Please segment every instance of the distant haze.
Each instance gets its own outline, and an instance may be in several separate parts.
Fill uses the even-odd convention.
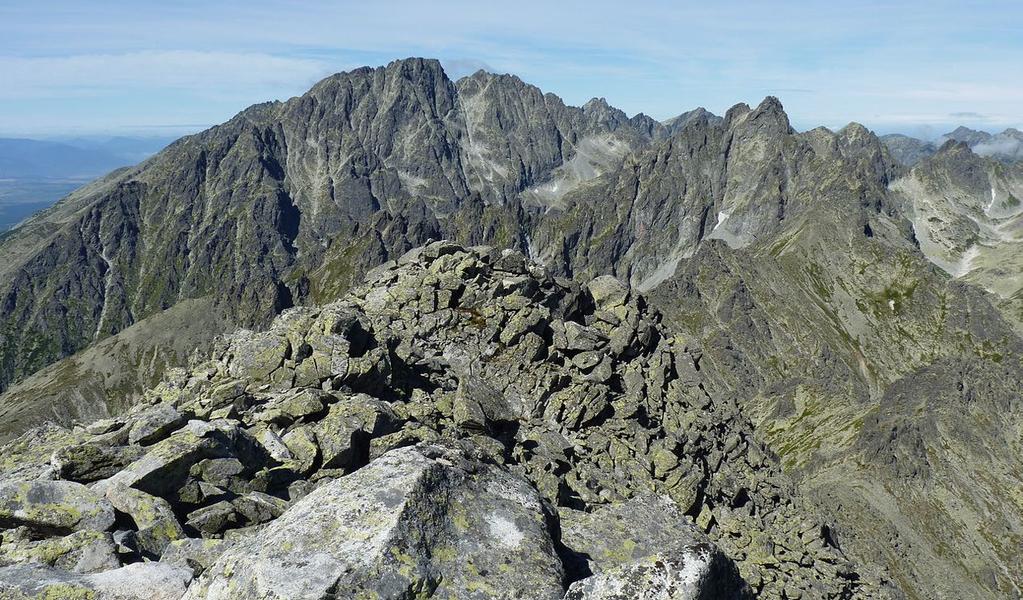
[[[174,139],[166,137],[131,137],[87,136],[58,139],[35,140],[20,138],[0,138],[0,232],[7,230],[34,213],[48,207],[84,183],[117,168],[133,165],[157,152]]]

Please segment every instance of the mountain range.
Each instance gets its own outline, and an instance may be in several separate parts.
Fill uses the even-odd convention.
[[[392,336],[354,388],[327,391],[366,393],[413,412],[402,423],[426,424],[416,443],[476,436],[500,441],[530,487],[568,486],[544,498],[567,524],[575,511],[616,510],[647,487],[665,492],[732,565],[750,591],[764,597],[1015,598],[1022,592],[1023,447],[1019,384],[1023,379],[1023,170],[1014,129],[995,136],[957,129],[938,147],[904,137],[878,137],[861,125],[796,132],[777,98],[732,107],[721,118],[699,108],[662,123],[641,114],[631,117],[598,98],[576,108],[512,76],[480,72],[452,82],[436,60],[409,59],[331,76],[297,98],[252,106],[223,124],[176,142],[144,162],[95,180],[0,237],[0,413],[10,450],[38,444],[97,444],[69,426],[102,418],[134,431],[137,407],[167,406],[200,420],[248,423],[251,406],[203,413],[236,380],[263,404],[295,389],[328,385],[331,376],[301,385],[296,355],[272,356],[276,370],[240,373],[238,365],[284,339],[311,338],[317,328],[294,315],[341,300],[358,305],[364,329]],[[491,418],[468,428],[447,395],[476,381],[456,357],[462,351],[509,354],[508,372],[550,372],[550,380],[496,394],[516,407],[566,388],[564,412]],[[608,362],[608,376],[594,383],[605,350],[559,345],[557,331],[622,322],[628,315],[597,310],[609,274],[628,292],[666,345],[636,347],[643,363]],[[440,248],[473,264],[448,291],[482,289],[462,306],[446,295],[445,314],[465,318],[449,332],[425,308],[411,309],[410,291],[436,285]],[[517,454],[545,424],[565,437],[591,439],[574,451],[594,462],[568,457],[542,468]],[[168,500],[180,519],[213,506],[139,483],[128,486]],[[627,404],[628,388],[650,379],[656,356],[677,356],[656,384],[646,383],[643,409]],[[707,432],[705,449],[653,451],[689,428]],[[507,249],[530,267],[494,274],[498,258],[478,246]],[[216,597],[217,576],[210,570],[188,592],[190,598]],[[492,320],[523,329],[505,340],[502,326],[464,349],[469,333],[486,332]],[[168,387],[201,381],[186,404],[168,400]],[[742,484],[753,464],[781,491]],[[615,464],[618,441],[629,447],[643,466]],[[677,474],[681,481],[645,483],[635,470]],[[19,469],[31,470],[43,455],[12,451]],[[565,305],[563,289],[589,284],[590,294]],[[398,378],[379,371],[384,363],[418,365]],[[559,369],[579,367],[585,382],[573,389]],[[588,496],[573,478],[607,480]],[[369,480],[383,455],[349,475]],[[283,438],[302,428],[301,419],[272,430]],[[450,451],[417,449],[422,465]],[[130,460],[103,476],[129,478]],[[327,400],[304,421],[315,423],[335,400]],[[149,442],[116,441],[130,455]],[[573,573],[568,554],[559,550],[558,568]],[[251,565],[251,554],[219,559]],[[502,285],[519,304],[501,304]],[[682,420],[665,432],[667,413]]]
[[[880,137],[883,142],[888,148],[895,159],[907,166],[913,166],[923,159],[934,155],[943,144],[949,141],[966,143],[977,155],[994,158],[1005,163],[1013,163],[1023,159],[1023,133],[1014,128],[1008,128],[998,134],[993,134],[961,126],[943,135],[935,143],[900,134],[891,134]]]

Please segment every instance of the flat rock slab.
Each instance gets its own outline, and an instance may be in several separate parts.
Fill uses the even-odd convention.
[[[187,419],[174,408],[168,404],[159,404],[137,415],[129,434],[129,443],[145,445],[162,439],[186,423]]]

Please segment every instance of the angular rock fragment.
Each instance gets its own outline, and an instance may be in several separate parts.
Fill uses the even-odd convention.
[[[225,550],[231,547],[232,542],[221,539],[208,539],[186,538],[173,541],[165,549],[160,559],[162,563],[191,569],[194,575],[198,576],[207,568],[214,563]]]
[[[162,439],[181,426],[185,424],[187,418],[179,413],[175,408],[167,404],[159,404],[133,416],[134,420],[129,433],[128,442],[132,444],[146,445]]]
[[[115,569],[121,566],[109,533],[90,530],[77,531],[66,536],[37,540],[32,539],[31,532],[24,528],[6,530],[0,537],[0,563],[38,563],[77,573],[87,574]]]
[[[143,455],[145,451],[137,446],[104,446],[92,443],[87,443],[60,448],[51,458],[50,462],[59,478],[82,483],[88,483],[112,476],[129,464]]]
[[[194,531],[198,532],[204,537],[214,537],[227,529],[240,526],[240,520],[238,510],[233,504],[227,501],[222,501],[194,511],[187,515],[186,525]]]
[[[741,578],[734,563],[686,518],[679,507],[667,496],[641,495],[624,502],[604,507],[590,513],[562,510],[562,542],[568,550],[566,565],[571,575],[584,578],[572,586],[566,598],[576,600],[623,600],[636,597],[663,598],[667,600],[718,598],[729,600],[753,597],[749,587]]]
[[[307,475],[313,468],[320,455],[320,449],[312,425],[298,427],[290,431],[284,436],[283,440],[292,458],[287,464],[292,465],[296,472]]]
[[[388,433],[398,421],[393,411],[387,404],[364,394],[344,397],[331,406],[327,415],[315,427],[317,443],[322,457],[322,468],[329,469],[335,468],[350,469],[365,463],[368,459],[369,442],[372,437]]]
[[[754,597],[739,576],[735,565],[717,548],[709,543],[685,547],[677,553],[654,555],[615,567],[572,584],[563,600],[634,600],[640,598],[652,600],[750,600]]]
[[[629,296],[628,288],[615,277],[608,275],[593,278],[586,286],[592,297],[596,306],[600,309],[609,311],[625,304]]]
[[[239,515],[243,518],[246,525],[253,525],[265,523],[277,518],[286,510],[288,503],[282,499],[260,492],[250,492],[230,502],[236,509]]]
[[[114,524],[114,511],[110,503],[84,485],[67,481],[25,481],[0,483],[0,527],[6,528],[23,526],[42,534],[65,534],[75,531],[87,530],[106,531]]]
[[[135,538],[138,550],[145,558],[159,558],[166,547],[172,541],[184,538],[185,534],[169,503],[163,499],[123,485],[109,486],[105,491],[105,496],[117,511],[130,517],[135,527]]]

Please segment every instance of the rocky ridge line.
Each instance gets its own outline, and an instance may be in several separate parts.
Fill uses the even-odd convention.
[[[703,598],[712,589],[728,597],[839,598],[895,596],[876,574],[844,557],[834,532],[797,493],[733,402],[713,396],[701,385],[700,352],[672,336],[642,298],[607,276],[583,286],[554,276],[516,252],[435,242],[371,271],[364,286],[330,306],[287,310],[263,333],[240,331],[220,343],[209,361],[171,374],[128,414],[68,430],[53,426],[34,430],[5,448],[1,492],[0,590],[30,598],[66,588],[99,598],[118,597],[108,590],[138,578],[164,582],[162,597],[213,598],[334,598],[374,592],[383,598],[419,594],[447,597],[633,598],[637,589],[660,590],[674,598]]]

